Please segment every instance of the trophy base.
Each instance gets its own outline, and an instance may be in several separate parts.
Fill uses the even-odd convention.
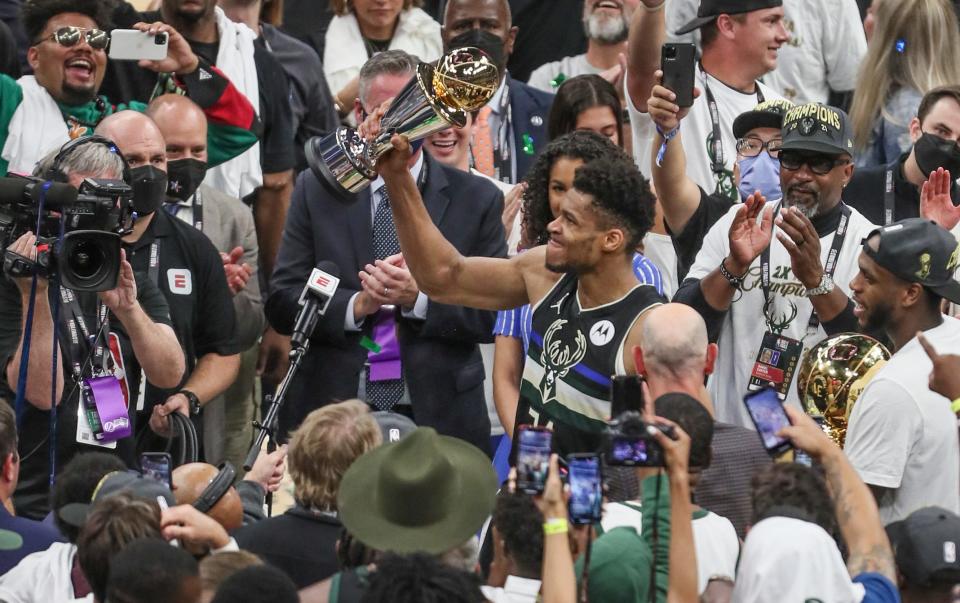
[[[355,195],[366,189],[377,176],[375,168],[368,158],[369,144],[360,137],[355,128],[341,127],[334,132],[324,137],[315,137],[308,140],[304,147],[306,160],[317,179],[333,194],[342,200],[349,202],[355,201]]]

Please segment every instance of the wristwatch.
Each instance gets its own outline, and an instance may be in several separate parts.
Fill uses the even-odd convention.
[[[185,389],[181,389],[176,393],[183,395],[188,399],[190,412],[190,416],[195,416],[199,414],[201,407],[199,399],[196,394],[189,390]]]
[[[808,297],[823,295],[831,292],[836,285],[830,275],[823,273],[821,280],[817,287],[810,289],[806,289],[805,294]]]

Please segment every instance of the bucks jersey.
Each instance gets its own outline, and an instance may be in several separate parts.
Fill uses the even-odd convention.
[[[600,434],[610,416],[611,375],[626,373],[622,361],[626,337],[641,314],[664,300],[653,287],[639,284],[619,300],[591,309],[581,309],[577,293],[578,281],[575,275],[565,274],[533,309],[532,328],[522,380],[516,424],[551,425],[554,431],[554,448],[562,454],[597,451]]]

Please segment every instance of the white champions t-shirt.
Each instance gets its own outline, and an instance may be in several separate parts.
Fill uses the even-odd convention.
[[[879,501],[880,518],[884,524],[903,519],[917,509],[928,506],[938,506],[960,514],[960,447],[956,418],[950,409],[950,401],[929,389],[927,380],[933,365],[915,336],[891,357],[864,389],[850,416],[844,451],[865,483],[896,490]],[[945,316],[943,324],[923,333],[939,353],[955,353],[960,347],[960,320]]]
[[[697,67],[696,72],[696,85],[702,93],[694,102],[689,113],[681,123],[681,138],[687,162],[687,176],[707,192],[725,195],[733,199],[738,197],[733,178],[733,167],[736,160],[736,142],[732,129],[734,119],[742,113],[753,109],[760,101],[760,95],[765,100],[781,99],[780,95],[768,87],[758,82],[760,94],[739,92],[702,71]],[[634,159],[644,177],[651,178],[655,127],[648,113],[638,112],[627,90],[627,103],[632,130]],[[709,88],[716,102],[722,142],[724,172],[720,182],[713,172],[710,151],[713,130],[705,84]]]
[[[765,300],[761,283],[761,257],[757,256],[751,265],[742,287],[742,295],[736,295],[724,319],[718,343],[719,351],[715,371],[708,381],[708,388],[716,409],[716,420],[755,429],[742,400],[747,391],[751,373],[767,328],[764,317]],[[813,310],[812,302],[804,295],[806,289],[793,274],[790,256],[774,234],[770,249],[770,291],[774,316],[784,325],[781,335],[803,342],[804,351],[824,339],[827,335],[820,324],[814,333],[808,333],[808,322]],[[833,275],[834,282],[846,295],[850,295],[849,283],[859,270],[858,263],[862,240],[876,227],[852,207],[850,219]],[[687,278],[702,279],[718,267],[729,252],[728,232],[738,207],[734,205],[708,232]],[[821,262],[825,264],[834,236],[832,232],[820,239]],[[800,409],[796,386],[791,383],[786,401]],[[776,202],[768,202],[767,207],[776,206]]]
[[[560,74],[564,76],[563,81],[583,74],[599,74],[602,70],[592,65],[587,61],[586,54],[565,57],[560,60],[544,64],[532,72],[528,81],[528,85],[548,93],[555,93],[559,84],[554,87],[553,82]]]
[[[857,71],[866,51],[866,42],[857,4],[850,0],[793,0],[784,4],[784,25],[790,35],[790,40],[779,49],[776,69],[762,78],[764,82],[794,103],[827,102],[830,90],[847,91],[855,87]],[[671,0],[666,7],[667,41],[700,44],[699,30],[681,35],[673,33],[697,16],[698,0]]]

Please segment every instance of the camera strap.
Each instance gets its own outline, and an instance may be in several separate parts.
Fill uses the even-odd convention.
[[[197,189],[192,198],[192,218],[193,226],[199,231],[203,232],[203,203],[201,193],[199,189]]]
[[[98,301],[97,308],[98,324],[100,328],[95,333],[90,329],[84,317],[75,291],[67,288],[60,288],[60,297],[63,304],[68,330],[68,337],[70,344],[71,367],[75,380],[81,381],[83,377],[84,360],[89,354],[93,368],[93,375],[99,376],[108,372],[107,359],[109,352],[106,341],[109,336],[109,327],[107,323],[107,308],[102,302]]]
[[[711,170],[715,175],[719,185],[726,173],[725,157],[723,149],[722,137],[717,104],[708,84],[709,74],[704,70],[702,62],[698,62],[698,67],[703,78],[704,91],[708,106],[712,129],[712,138],[710,147],[711,153]],[[765,99],[758,83],[755,83],[758,104],[763,103]]]

